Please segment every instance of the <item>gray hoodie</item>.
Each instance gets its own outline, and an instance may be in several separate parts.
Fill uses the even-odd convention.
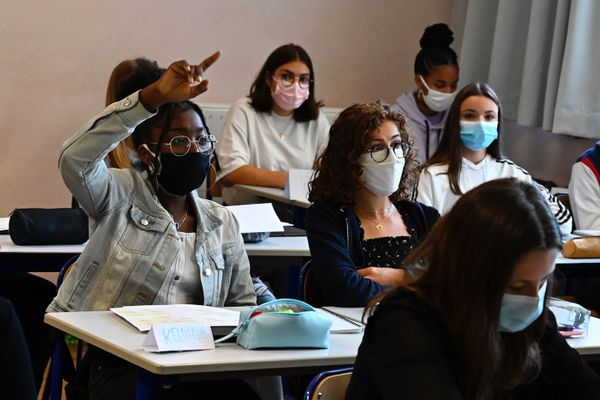
[[[406,92],[397,98],[395,103],[390,107],[396,111],[401,111],[409,118],[409,126],[413,135],[417,152],[416,158],[421,165],[430,158],[437,149],[445,123],[447,111],[440,112],[433,116],[425,116],[419,109],[416,102],[415,92]]]

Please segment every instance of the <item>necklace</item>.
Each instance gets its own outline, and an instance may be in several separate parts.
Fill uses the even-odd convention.
[[[373,219],[367,216],[366,214],[376,214],[382,211],[364,212],[361,214],[367,219],[375,224],[375,228],[378,230],[382,230],[385,228],[384,227],[381,222],[388,216],[391,210],[392,204],[391,202],[388,207],[384,212],[383,217],[382,217],[378,219]]]
[[[180,228],[185,221],[188,215],[188,213],[186,209],[184,216],[183,216],[180,221],[176,222],[174,216],[171,214],[175,223],[176,229],[179,231]]]

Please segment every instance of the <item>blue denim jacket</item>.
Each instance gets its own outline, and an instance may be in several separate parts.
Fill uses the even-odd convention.
[[[84,251],[74,265],[47,311],[105,310],[116,306],[152,304],[168,273],[182,244],[171,216],[161,205],[145,175],[131,169],[118,170],[107,168],[104,158],[121,141],[131,134],[136,126],[153,115],[143,107],[136,93],[107,107],[102,113],[91,120],[70,139],[65,142],[59,160],[60,171],[67,186],[90,218],[90,239]],[[236,305],[254,305],[256,300],[249,271],[249,264],[236,219],[227,209],[213,202],[202,199],[194,192],[189,195],[197,220],[195,253],[199,265],[205,305],[213,306]]]

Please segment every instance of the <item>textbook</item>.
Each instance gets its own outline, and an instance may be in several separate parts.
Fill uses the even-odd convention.
[[[318,313],[332,321],[332,325],[330,333],[360,333],[364,330],[364,325],[359,318],[356,318],[356,314],[361,313],[362,315],[362,308],[350,308],[346,309],[341,307],[325,307],[321,308],[315,308]]]

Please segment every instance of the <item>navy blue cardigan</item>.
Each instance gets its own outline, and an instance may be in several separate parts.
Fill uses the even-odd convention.
[[[353,207],[323,202],[315,202],[308,210],[306,216],[306,229],[312,260],[311,273],[314,281],[320,289],[322,304],[312,304],[316,306],[328,305],[333,306],[356,307],[365,306],[371,298],[386,288],[371,280],[361,277],[357,272],[357,268],[365,267],[365,258],[362,248],[362,242],[364,234]],[[424,239],[431,227],[439,217],[437,210],[419,203],[408,201],[400,201],[394,205],[408,220],[404,221],[406,225],[414,228],[416,238],[420,241]]]

